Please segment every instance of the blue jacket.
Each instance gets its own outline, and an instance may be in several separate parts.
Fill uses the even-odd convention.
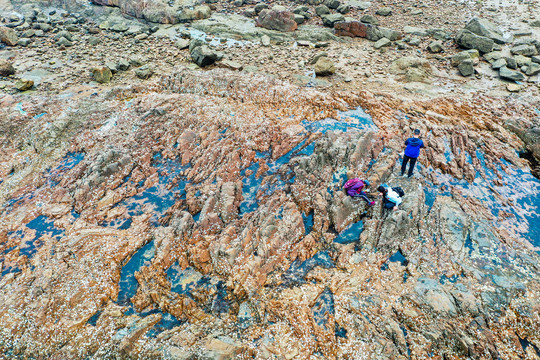
[[[422,140],[418,138],[410,138],[405,141],[406,148],[404,154],[409,157],[412,158],[417,158],[419,155],[421,147],[422,148],[424,148],[424,144]]]

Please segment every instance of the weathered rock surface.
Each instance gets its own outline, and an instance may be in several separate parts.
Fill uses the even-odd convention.
[[[17,45],[18,37],[16,33],[13,29],[7,27],[1,26],[0,27],[0,43],[3,43],[9,46],[13,46]]]
[[[3,59],[0,59],[0,76],[4,76],[4,77],[12,75],[14,75],[16,71],[11,62]]]
[[[475,49],[483,53],[488,53],[493,50],[494,42],[493,40],[487,37],[477,35],[465,29],[459,32],[456,37],[456,43],[461,47],[467,49]]]
[[[321,56],[316,62],[314,66],[314,70],[316,75],[319,76],[328,76],[334,74],[336,70],[334,64],[331,60],[324,56]]]
[[[294,18],[293,12],[287,11],[262,10],[259,15],[256,25],[270,30],[274,30],[284,32],[291,32],[297,29],[298,25]]]

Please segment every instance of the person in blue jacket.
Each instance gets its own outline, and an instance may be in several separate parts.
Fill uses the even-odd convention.
[[[405,172],[408,162],[410,162],[408,174],[408,178],[412,176],[417,159],[420,153],[420,149],[425,147],[423,142],[420,138],[419,140],[420,130],[415,128],[414,133],[414,137],[410,138],[405,141],[406,148],[404,152],[404,155],[401,168],[401,176],[403,176]]]

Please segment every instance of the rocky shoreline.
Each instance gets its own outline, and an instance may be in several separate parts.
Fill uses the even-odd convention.
[[[140,1],[46,2],[0,0],[2,19],[0,26],[0,359],[93,359],[116,358],[151,359],[481,359],[540,358],[540,242],[540,184],[536,160],[540,160],[538,77],[539,28],[536,3],[405,2],[310,0],[305,3]],[[341,185],[352,176],[402,187],[406,194],[398,212],[387,212],[346,196]],[[420,157],[416,176],[410,179],[398,176],[403,142],[418,127],[428,147]]]

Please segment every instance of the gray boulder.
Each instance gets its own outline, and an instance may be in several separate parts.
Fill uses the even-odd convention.
[[[374,47],[375,49],[379,49],[383,47],[387,47],[391,45],[391,41],[389,39],[385,38],[381,38],[381,39],[376,42],[375,41]]]
[[[539,54],[536,47],[532,45],[522,44],[511,48],[511,53],[515,55],[532,56]]]
[[[206,45],[202,45],[194,48],[190,51],[192,59],[199,67],[203,67],[208,66],[213,64],[217,61],[221,60],[223,56]]]
[[[316,15],[321,16],[326,15],[331,13],[329,8],[325,5],[320,5],[315,8]]]
[[[503,67],[507,66],[507,63],[505,59],[504,58],[500,58],[492,63],[492,68],[495,69],[499,69]]]
[[[338,22],[342,22],[345,21],[345,17],[341,14],[329,14],[321,16],[321,17],[323,21],[323,24],[328,27],[334,27],[334,24]]]
[[[534,76],[539,74],[540,72],[540,64],[532,62],[526,67],[525,74],[528,76]]]
[[[369,14],[364,14],[360,19],[361,22],[370,24],[377,25],[379,24],[379,22],[377,18]]]
[[[473,18],[464,28],[468,30],[475,34],[480,36],[485,37],[492,39],[495,43],[500,44],[504,44],[508,42],[503,36],[503,33],[499,30],[497,26],[485,19],[477,18]]]
[[[341,4],[339,0],[325,0],[324,3],[328,8],[333,9],[337,9]]]
[[[388,7],[384,7],[382,8],[381,8],[376,11],[376,15],[384,16],[388,16],[392,15],[392,9]]]
[[[468,58],[470,59],[466,59],[459,63],[457,67],[461,75],[466,77],[474,74],[474,70],[473,63],[472,59]]]
[[[482,53],[488,53],[492,51],[494,46],[494,41],[489,38],[477,35],[465,29],[459,32],[456,37],[456,43],[461,47],[467,49],[475,49]]]
[[[144,80],[148,79],[152,76],[154,72],[152,67],[148,65],[144,65],[134,70],[137,77]]]
[[[444,49],[441,41],[434,41],[430,43],[427,48],[429,52],[434,53],[439,53],[444,51]]]
[[[516,81],[523,81],[525,80],[525,76],[521,73],[520,72],[511,70],[506,67],[503,67],[499,69],[499,75],[501,78]]]

